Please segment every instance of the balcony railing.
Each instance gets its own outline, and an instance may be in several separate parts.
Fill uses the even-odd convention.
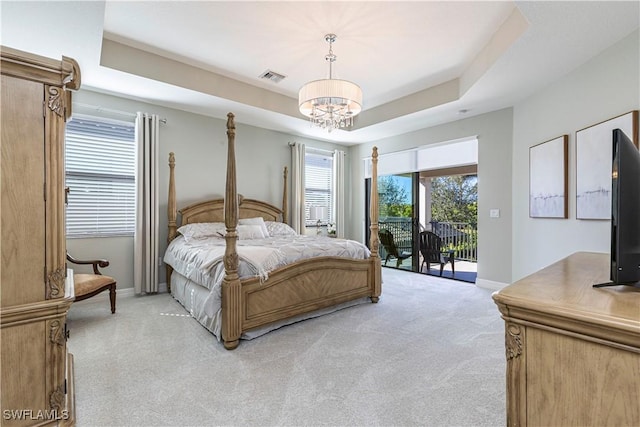
[[[432,231],[438,235],[442,239],[444,248],[454,250],[456,259],[464,260],[473,262],[477,262],[477,230],[472,227],[470,223],[456,222],[443,222],[431,221]]]
[[[455,251],[455,258],[461,260],[477,262],[477,230],[472,227],[470,223],[454,222],[441,222],[431,221],[431,230],[438,235],[442,239],[443,249],[451,249]],[[412,222],[411,218],[403,217],[384,217],[379,220],[379,228],[388,230],[393,234],[395,244],[400,251],[413,252],[413,241]]]

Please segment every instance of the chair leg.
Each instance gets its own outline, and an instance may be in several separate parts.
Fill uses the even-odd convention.
[[[431,263],[430,262],[426,262],[426,274],[430,274],[430,267]]]
[[[456,275],[455,274],[455,269],[454,260],[452,256],[451,258],[451,262],[452,272],[452,276]]]
[[[443,274],[444,263],[440,263],[440,276],[444,275]]]
[[[110,302],[111,310],[112,314],[114,314],[116,310],[116,285],[114,282],[114,284],[110,286],[109,290],[110,298]]]

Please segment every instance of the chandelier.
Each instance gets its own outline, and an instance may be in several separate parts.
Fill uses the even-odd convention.
[[[329,62],[329,79],[311,81],[303,86],[299,92],[299,109],[302,114],[310,118],[311,124],[326,129],[330,132],[334,129],[349,127],[353,125],[353,118],[360,113],[362,106],[362,91],[359,86],[351,82],[332,78],[332,66],[337,57],[332,50],[332,45],[338,37],[334,34],[326,34],[325,39],[329,44],[329,52],[324,59]]]

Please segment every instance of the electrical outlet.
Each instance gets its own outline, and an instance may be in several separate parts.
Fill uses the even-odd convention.
[[[499,218],[500,216],[500,210],[498,209],[490,209],[490,218]]]
[[[158,266],[162,266],[163,265],[163,261],[162,257],[158,257]]]

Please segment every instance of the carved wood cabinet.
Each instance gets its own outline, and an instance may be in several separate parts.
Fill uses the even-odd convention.
[[[1,164],[1,213],[0,316],[1,424],[6,426],[57,425],[73,425],[75,421],[71,355],[67,352],[66,316],[73,299],[73,288],[66,266],[64,166],[64,135],[66,118],[70,115],[71,99],[69,89],[79,89],[80,70],[74,60],[64,57],[58,61],[1,46],[1,55]]]
[[[621,286],[595,289],[592,284],[609,282],[609,256],[605,254],[580,252],[572,255],[497,292],[493,296],[505,322],[507,369],[507,426],[640,426],[640,288]]]

